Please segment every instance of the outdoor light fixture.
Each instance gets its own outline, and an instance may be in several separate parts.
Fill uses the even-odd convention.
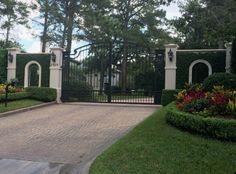
[[[52,62],[54,62],[55,64],[56,60],[56,56],[54,52],[52,52],[51,57]]]
[[[8,60],[11,64],[13,61],[13,56],[10,52],[8,55]]]
[[[170,51],[168,53],[168,57],[171,62],[173,61],[174,55],[174,54],[170,48]]]

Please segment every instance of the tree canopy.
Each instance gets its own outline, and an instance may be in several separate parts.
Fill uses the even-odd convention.
[[[232,41],[235,37],[236,33],[236,2],[233,0],[226,0],[222,1],[218,0],[187,0],[186,2],[179,5],[181,12],[182,16],[180,18],[172,20],[170,23],[173,25],[178,37],[182,39],[181,47],[186,48],[224,48],[224,43]]]

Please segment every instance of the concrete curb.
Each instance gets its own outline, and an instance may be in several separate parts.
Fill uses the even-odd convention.
[[[0,118],[5,117],[16,114],[29,111],[32,110],[37,109],[48,106],[55,104],[56,104],[55,100],[54,102],[45,103],[37,105],[24,108],[15,110],[2,113],[0,113]]]
[[[99,106],[103,107],[110,106],[116,107],[114,106],[121,107],[140,107],[155,108],[161,108],[162,106],[163,105],[142,104],[128,104],[112,103],[91,103],[87,102],[89,103],[83,102],[67,102],[69,103],[64,102],[66,103],[62,103],[60,104],[69,105],[75,105],[90,106]]]

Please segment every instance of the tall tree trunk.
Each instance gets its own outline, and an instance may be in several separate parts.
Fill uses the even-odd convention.
[[[65,1],[65,19],[64,17],[63,21],[64,19],[63,24],[64,29],[63,27],[62,39],[60,45],[61,48],[64,48],[65,46],[66,39],[67,27],[67,23],[69,10],[68,7],[69,9],[68,4],[69,6],[68,1],[69,0]]]
[[[8,18],[8,23],[6,35],[5,45],[7,46],[9,41],[10,29],[10,20],[12,19]]]
[[[125,93],[127,86],[126,87],[127,82],[127,49],[128,43],[126,38],[124,41],[123,59],[122,64],[122,79],[121,77],[122,81],[122,91],[124,91]]]
[[[131,0],[128,0],[126,3],[127,8],[125,12],[124,25],[124,33],[125,35],[123,39],[124,39],[124,48],[123,53],[122,70],[121,76],[122,80],[122,91],[125,92],[127,87],[127,55],[128,40],[126,35],[128,31],[128,27],[129,21],[130,10]]]
[[[67,45],[66,51],[70,52],[71,51],[72,41],[73,29],[74,19],[74,15],[75,5],[76,1],[72,0],[70,3],[68,13],[67,29],[66,37]]]
[[[46,6],[45,10],[44,19],[44,26],[42,38],[42,52],[44,53],[46,50],[46,45],[48,41],[48,32],[47,34],[48,30],[48,16],[49,18],[48,9],[48,1],[47,0],[45,6]]]
[[[9,40],[10,30],[10,26],[8,26],[7,28],[6,39],[5,44],[7,47]]]
[[[60,46],[62,48],[66,47],[65,46],[66,32],[67,28],[66,27],[66,22],[64,22],[64,24],[63,28],[64,26],[63,31],[62,38]],[[65,19],[65,21],[66,21],[66,20]]]

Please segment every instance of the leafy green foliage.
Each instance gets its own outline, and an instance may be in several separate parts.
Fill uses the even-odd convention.
[[[28,27],[27,22],[28,24],[29,19],[29,15],[30,9],[35,9],[35,6],[33,5],[29,5],[26,3],[20,1],[14,0],[2,0],[0,4],[0,14],[2,18],[0,18],[0,19],[2,22],[0,27],[3,29],[6,29],[6,36],[5,43],[8,44],[9,40],[10,30],[16,25],[24,25]]]
[[[231,42],[235,35],[236,27],[235,18],[236,4],[234,0],[217,1],[209,0],[188,0],[183,3],[180,3],[180,7],[182,15],[180,18],[172,20],[171,23],[175,28],[177,30],[178,36],[183,41],[180,45],[181,48],[224,48],[224,42]]]
[[[5,82],[7,79],[7,51],[5,50],[0,50],[0,84]]]
[[[17,93],[9,93],[8,96],[8,101],[11,101],[23,99],[30,98],[31,94],[32,93],[26,92],[21,92]],[[6,101],[5,100],[5,94],[0,94],[0,102]]]
[[[170,103],[172,104],[168,105],[167,110],[166,116],[167,122],[177,127],[179,127],[185,130],[191,131],[205,135],[216,138],[233,141],[236,141],[236,120],[231,119],[231,120],[216,118],[205,118],[201,116],[179,111],[176,107],[174,103]]]
[[[201,59],[208,61],[211,64],[213,73],[221,72],[225,72],[225,65],[226,59],[225,61],[226,55],[226,53],[224,52],[210,52],[212,53],[204,52],[199,53],[191,52],[177,52],[177,68],[178,66],[176,73],[176,83],[177,89],[182,89],[187,82],[188,84],[189,74],[189,68],[192,62],[196,60]]]
[[[228,73],[216,73],[210,76],[203,82],[203,86],[204,90],[208,91],[212,91],[214,88],[214,86],[224,86],[225,89],[234,90],[236,89],[236,75]]]
[[[131,41],[141,44],[155,47],[158,44],[163,45],[164,42],[170,38],[166,31],[166,30],[161,29],[160,25],[164,24],[165,15],[165,11],[158,8],[162,5],[169,4],[170,0],[159,1],[151,0],[142,0],[138,1],[126,0],[113,0],[115,1],[107,0],[98,1],[94,0],[87,1],[85,6],[87,10],[84,14],[85,23],[83,28],[85,35],[86,39],[93,42],[96,41],[112,40]]]
[[[6,41],[0,40],[0,49],[14,48],[18,48],[22,50],[23,50],[23,45],[22,45],[16,41],[8,41],[8,43],[4,42]]]
[[[45,102],[50,102],[55,101],[57,96],[57,92],[56,89],[54,89],[46,87],[28,87],[27,89],[26,87],[26,92],[30,93],[31,94],[31,98],[34,99]]]
[[[175,89],[177,90],[162,90],[162,94],[161,101],[162,106],[165,106],[174,101],[175,101],[176,97],[174,96],[176,95],[182,90],[178,89]]]
[[[49,86],[50,68],[49,70],[50,64],[50,54],[18,54],[16,60],[16,77],[19,81],[19,85],[22,86],[24,86],[24,72],[25,66],[28,62],[33,61],[33,60],[38,62],[41,65],[42,69],[42,79],[41,84],[43,87],[47,87]]]

